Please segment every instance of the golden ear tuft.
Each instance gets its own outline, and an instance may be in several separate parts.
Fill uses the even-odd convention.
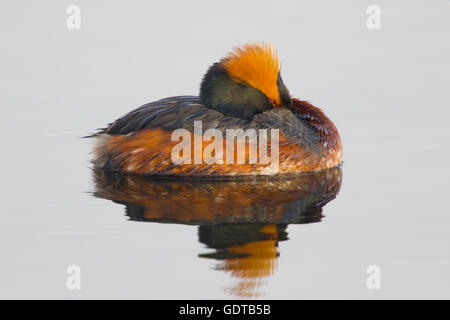
[[[221,62],[233,80],[247,84],[259,90],[263,93],[270,99],[274,100],[278,104],[280,104],[280,98],[277,85],[277,81],[280,68],[280,63],[275,49],[270,44],[256,43],[250,43],[241,47],[236,48],[225,57]]]

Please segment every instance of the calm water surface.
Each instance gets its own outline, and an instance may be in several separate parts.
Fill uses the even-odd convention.
[[[0,101],[4,117],[0,131],[2,143],[2,176],[0,208],[0,298],[265,298],[269,299],[328,298],[450,298],[450,204],[448,200],[450,149],[449,108],[450,2],[436,1],[381,1],[382,30],[367,30],[365,1],[271,2],[256,6],[230,1],[220,4],[193,3],[159,7],[131,2],[123,5],[78,1],[83,13],[82,30],[66,30],[66,4],[46,1],[21,7],[11,1],[1,17]],[[90,170],[91,141],[80,138],[143,103],[167,96],[196,93],[205,69],[233,46],[259,39],[270,41],[277,47],[282,63],[284,81],[293,95],[322,107],[340,130],[344,146],[344,164],[341,168],[274,181],[221,182],[165,181],[106,175]],[[82,273],[82,290],[66,289],[66,267],[78,264]],[[381,290],[368,290],[366,267],[377,264],[381,270]]]

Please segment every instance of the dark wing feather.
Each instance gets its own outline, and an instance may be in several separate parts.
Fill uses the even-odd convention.
[[[177,96],[163,99],[146,104],[132,111],[118,119],[112,123],[100,133],[105,133],[115,135],[122,135],[141,130],[167,126],[174,122],[178,122],[184,118],[179,115],[185,113],[192,113],[193,110],[206,108],[200,104],[199,98],[195,96]]]

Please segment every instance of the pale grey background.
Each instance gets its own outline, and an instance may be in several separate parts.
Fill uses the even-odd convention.
[[[217,262],[198,258],[197,254],[209,251],[198,242],[196,227],[130,222],[124,216],[123,207],[88,195],[92,187],[88,165],[90,142],[79,138],[137,106],[155,99],[180,94],[197,94],[200,80],[207,67],[235,46],[257,40],[270,41],[277,49],[281,59],[283,79],[293,95],[323,108],[339,129],[344,143],[344,180],[340,195],[324,209],[325,217],[321,223],[288,227],[290,241],[280,242],[278,270],[260,288],[264,298],[450,298],[449,169],[449,113],[450,2],[445,0],[371,1],[177,1],[54,1],[3,1],[0,16],[0,100],[2,115],[0,130],[2,153],[0,236],[0,298],[229,298],[226,289],[237,282],[229,274],[213,269]],[[66,290],[66,266],[77,263],[82,269],[82,291]],[[372,292],[366,288],[366,266],[377,264],[382,268],[382,290]],[[66,7],[71,4],[80,5],[82,12],[82,28],[78,32],[66,29]],[[382,30],[375,31],[366,29],[366,7],[375,3],[382,8]]]

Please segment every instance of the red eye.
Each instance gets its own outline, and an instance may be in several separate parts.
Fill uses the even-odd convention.
[[[269,98],[270,103],[272,104],[275,109],[277,106],[277,105],[274,99]]]

